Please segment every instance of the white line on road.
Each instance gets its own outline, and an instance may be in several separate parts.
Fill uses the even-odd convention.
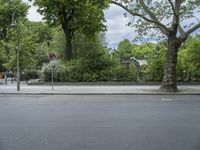
[[[169,102],[174,100],[172,99],[162,98],[161,101],[168,101]]]

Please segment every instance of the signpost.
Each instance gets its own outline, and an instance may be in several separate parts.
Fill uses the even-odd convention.
[[[54,63],[56,60],[56,54],[54,52],[50,52],[48,56],[48,57],[50,61],[50,63]],[[51,79],[52,91],[54,90],[54,86],[53,88],[54,84],[54,78],[53,80],[54,76],[54,70],[52,65]]]

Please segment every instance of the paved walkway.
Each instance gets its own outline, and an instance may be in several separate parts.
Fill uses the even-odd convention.
[[[51,86],[43,85],[42,86],[36,85],[29,85],[22,83],[21,86],[20,90],[18,93],[16,83],[12,84],[8,83],[10,84],[6,85],[1,84],[0,87],[0,94],[42,94],[63,95],[89,94],[93,95],[98,94],[106,94],[110,95],[115,94],[123,95],[140,94],[148,94],[152,95],[157,94],[191,94],[200,95],[200,85],[183,85],[178,87],[180,92],[174,93],[169,93],[161,92],[159,89],[160,85],[64,85],[54,86],[54,87],[53,91]]]

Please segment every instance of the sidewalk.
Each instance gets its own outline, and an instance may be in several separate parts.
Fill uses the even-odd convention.
[[[26,94],[35,95],[39,94],[44,95],[144,95],[158,95],[156,94],[165,95],[175,95],[173,94],[180,95],[200,95],[200,85],[183,85],[178,87],[180,92],[175,93],[171,93],[161,92],[159,89],[160,85],[60,85],[54,86],[54,90],[52,92],[52,88],[49,84],[49,86],[45,85],[40,86],[38,85],[27,85],[22,83],[20,91],[18,93],[16,83],[13,84],[4,85],[0,85],[0,94]]]

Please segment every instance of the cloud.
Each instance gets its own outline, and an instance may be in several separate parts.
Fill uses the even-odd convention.
[[[32,21],[41,21],[42,20],[42,16],[38,13],[37,12],[37,8],[36,7],[32,7],[29,9],[28,16],[29,20]]]
[[[107,33],[106,33],[109,44],[109,47],[113,47],[112,48],[116,47],[118,43],[124,39],[127,39],[132,40],[134,35],[134,29],[127,26],[127,24],[130,20],[130,18],[125,18],[124,15],[125,11],[121,8],[115,5],[111,5],[108,10],[105,11],[105,17],[107,22],[105,24],[107,27]]]
[[[28,0],[23,0],[23,2],[24,2],[31,6],[29,9],[28,14],[28,16],[27,16],[30,21],[42,21],[42,17],[37,11],[37,7],[33,6],[33,2],[29,2]]]

